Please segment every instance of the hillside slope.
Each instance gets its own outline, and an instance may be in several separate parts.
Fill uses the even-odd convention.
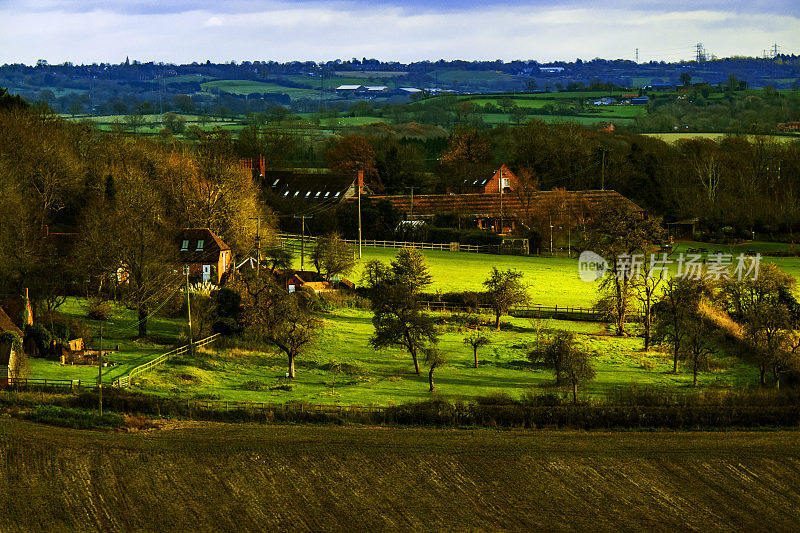
[[[52,428],[0,418],[0,530],[30,530],[279,530],[588,529],[632,529],[643,526],[656,530],[745,528],[791,530],[800,518],[800,452],[796,432],[644,433],[473,431],[236,425],[188,423],[176,429],[127,434],[105,434]]]

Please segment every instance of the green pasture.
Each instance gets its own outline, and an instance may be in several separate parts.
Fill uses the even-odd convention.
[[[724,138],[729,135],[725,133],[706,133],[684,132],[677,132],[675,133],[644,133],[644,135],[658,138],[670,144],[680,140],[697,138],[719,140]],[[791,142],[800,140],[800,134],[785,134],[781,135],[747,135],[748,140],[752,140],[759,137],[765,137],[780,142]]]
[[[244,95],[254,93],[281,93],[289,95],[292,98],[315,98],[319,97],[319,90],[315,89],[297,88],[284,86],[274,83],[263,82],[247,80],[215,80],[215,81],[202,82],[201,86],[204,92],[210,92],[215,89],[233,94]]]
[[[103,349],[113,351],[106,355],[105,359],[120,364],[103,368],[103,381],[108,383],[125,374],[131,369],[150,360],[160,354],[170,350],[177,341],[187,320],[180,318],[168,318],[157,316],[150,319],[148,325],[148,338],[143,340],[134,339],[138,333],[136,312],[116,305],[110,320],[103,323]],[[71,365],[62,365],[58,362],[39,358],[30,359],[31,367],[30,377],[35,378],[80,380],[85,381],[96,381],[98,372],[97,366]],[[100,322],[86,318],[85,299],[70,298],[58,311],[69,317],[87,322],[90,326],[93,337],[85,345],[91,349],[98,349]]]
[[[514,81],[518,79],[516,76],[509,74],[496,71],[478,71],[456,70],[440,70],[428,72],[428,76],[433,79],[437,79],[438,81],[450,84],[456,84],[460,83],[473,85],[482,83],[505,82]]]
[[[136,387],[144,392],[185,397],[264,402],[307,401],[313,403],[372,404],[383,405],[423,400],[430,397],[426,372],[415,376],[410,355],[398,349],[375,350],[369,346],[368,340],[373,331],[370,312],[364,310],[338,309],[324,316],[324,328],[312,351],[296,361],[297,379],[292,382],[292,390],[268,390],[285,382],[286,360],[280,354],[232,348],[199,353],[193,358],[178,358],[165,366],[136,380]],[[483,327],[493,344],[479,350],[479,369],[474,368],[471,348],[463,344],[464,330],[456,325],[441,324],[442,334],[439,347],[449,360],[449,365],[437,370],[434,377],[439,395],[449,399],[470,399],[481,395],[504,393],[517,397],[527,391],[549,392],[553,390],[554,380],[552,371],[529,364],[525,356],[527,347],[549,331],[565,329],[575,331],[581,344],[594,355],[597,377],[586,390],[591,396],[602,396],[608,389],[633,384],[687,388],[691,386],[691,374],[687,371],[671,374],[670,354],[659,352],[642,353],[642,341],[639,337],[621,338],[610,337],[602,324],[548,320],[533,323],[524,319],[505,319],[503,332],[496,332],[489,326]],[[701,375],[701,385],[737,386],[754,385],[759,380],[753,367],[730,358],[723,360],[725,369]],[[331,369],[331,362],[342,364],[344,370],[336,374]]]

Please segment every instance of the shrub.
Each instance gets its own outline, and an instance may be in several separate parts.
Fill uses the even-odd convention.
[[[51,326],[49,329],[52,337],[66,341],[81,338],[84,340],[84,344],[89,344],[92,339],[91,327],[84,321],[70,318],[57,312],[45,313],[41,318],[40,323]]]
[[[112,314],[112,307],[110,302],[97,299],[90,299],[86,305],[86,309],[87,317],[93,320],[106,321],[110,319]]]
[[[264,384],[257,380],[249,380],[242,383],[241,388],[245,390],[252,391],[260,391],[264,388]]]
[[[37,405],[33,411],[28,412],[23,415],[25,419],[45,424],[76,429],[111,429],[121,427],[124,422],[123,417],[117,412],[105,412],[102,416],[92,410],[60,407],[52,405]]]
[[[49,353],[52,340],[52,337],[49,331],[40,324],[26,325],[24,333],[25,333],[25,343],[32,342],[35,346],[35,353],[30,355],[37,356],[43,356]]]

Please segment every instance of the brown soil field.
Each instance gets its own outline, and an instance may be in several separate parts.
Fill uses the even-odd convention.
[[[127,433],[106,433],[55,428],[6,418],[0,420],[0,531],[104,530],[199,531],[312,530],[316,531],[475,530],[723,530],[738,529],[795,531],[800,520],[800,433],[794,431],[732,432],[606,432],[461,430],[186,423],[163,424],[162,429]]]

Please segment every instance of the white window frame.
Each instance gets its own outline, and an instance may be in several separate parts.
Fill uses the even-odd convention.
[[[189,247],[189,241],[188,239],[184,239],[183,241],[182,239],[181,251],[188,251]]]
[[[195,251],[204,251],[204,241],[203,239],[199,239],[197,243],[197,246]]]

